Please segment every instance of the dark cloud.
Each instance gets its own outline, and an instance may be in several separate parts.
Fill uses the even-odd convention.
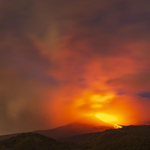
[[[149,49],[150,27],[150,11],[149,6],[150,2],[147,0],[142,1],[136,0],[101,0],[78,0],[74,1],[64,0],[15,0],[11,1],[7,0],[3,0],[0,4],[0,94],[0,109],[1,113],[0,118],[0,134],[25,131],[44,128],[51,127],[51,117],[56,118],[52,107],[52,102],[57,102],[64,101],[69,104],[87,90],[94,93],[96,91],[111,91],[115,92],[119,95],[137,95],[137,93],[142,93],[149,90],[149,69],[150,63],[149,58],[150,54]],[[48,115],[45,106],[49,106],[50,112],[54,115]],[[143,97],[143,94],[139,95]]]
[[[44,92],[47,87],[55,86],[57,84],[57,80],[53,77],[46,74],[47,70],[52,66],[51,60],[48,59],[41,55],[39,49],[31,39],[24,33],[23,24],[18,23],[25,19],[20,17],[15,19],[13,13],[10,13],[10,17],[6,16],[2,22],[4,26],[0,28],[4,31],[2,36],[1,34],[0,58],[1,56],[0,63],[0,81],[1,83],[0,88],[0,92],[1,114],[0,120],[2,123],[0,129],[1,134],[34,130],[39,128],[46,127],[47,121],[45,115],[41,110],[43,106],[42,105],[42,98],[44,98]],[[20,15],[17,12],[16,15]],[[50,127],[50,123],[48,126]]]
[[[146,92],[137,94],[138,95],[145,98],[150,98],[150,92]]]
[[[140,73],[132,74],[127,74],[121,77],[115,78],[117,79],[108,80],[107,83],[114,86],[114,87],[116,86],[117,87],[121,87],[125,89],[125,91],[130,93],[138,91],[143,91],[143,92],[148,90],[149,89],[149,85],[150,81],[149,76],[150,75],[149,72],[138,72]]]

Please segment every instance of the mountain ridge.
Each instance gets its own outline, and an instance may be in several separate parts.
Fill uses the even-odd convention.
[[[103,130],[114,128],[114,126],[110,124],[104,122],[95,117],[83,117],[73,122],[63,126],[58,127],[53,129],[43,130],[34,131],[34,133],[38,133],[58,140],[63,140],[68,137],[77,135],[81,134],[97,132],[105,131]]]
[[[67,138],[73,136],[81,134],[97,132],[105,131],[103,130],[114,128],[113,125],[106,123],[102,121],[95,117],[91,116],[87,116],[85,117],[80,118],[73,122],[69,123],[69,124],[54,128],[45,130],[39,130],[33,131],[33,133],[37,133],[53,138],[57,140],[61,140],[63,141]],[[0,140],[4,140],[18,135],[22,133],[14,133],[16,134],[12,134],[4,135],[0,136]]]
[[[141,125],[139,126],[124,126],[123,128],[117,129],[111,129],[101,132],[94,133],[89,136],[89,138],[84,141],[78,143],[68,142],[64,142],[58,141],[49,137],[44,136],[37,133],[24,133],[3,141],[0,141],[0,150],[46,150],[50,149],[55,150],[149,150],[150,148],[150,125]],[[84,135],[79,135],[82,136]]]

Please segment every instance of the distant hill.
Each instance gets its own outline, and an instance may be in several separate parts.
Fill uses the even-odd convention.
[[[13,137],[11,138],[0,142],[0,150],[80,150],[80,148],[77,144],[66,142],[60,142],[48,137],[35,133],[24,133],[19,135],[15,137]]]
[[[0,142],[0,150],[150,150],[150,125],[146,126],[128,126],[124,127],[121,129],[110,129],[102,132],[86,134],[79,135],[75,136],[82,140],[86,140],[83,143],[83,141],[78,143],[66,142],[61,142],[51,138],[35,133],[24,133],[11,138]]]
[[[81,134],[97,132],[106,131],[104,130],[114,128],[114,126],[110,124],[104,122],[95,117],[91,117],[87,116],[89,117],[83,117],[77,120],[76,121],[63,126],[58,127],[53,129],[43,130],[33,131],[33,133],[38,133],[44,135],[48,137],[54,138],[54,139],[63,141],[67,138],[73,136]],[[3,140],[19,135],[21,133],[18,133],[14,134],[4,135],[0,136],[0,141]]]
[[[0,141],[8,139],[12,137],[14,137],[22,133],[17,133],[15,134],[2,135],[0,137]]]
[[[111,129],[101,132],[96,133],[84,134],[76,136],[77,137],[82,140],[88,137],[90,139],[86,139],[85,142],[74,143],[70,142],[61,142],[51,138],[35,133],[24,133],[11,138],[0,142],[0,150],[150,150],[150,126],[127,126],[120,129]]]
[[[62,141],[67,138],[73,136],[81,134],[97,132],[105,131],[106,129],[110,129],[114,128],[114,126],[110,124],[104,122],[95,117],[83,117],[72,123],[67,124],[67,125],[52,129],[46,130],[34,131],[34,133],[38,133],[44,135],[58,140],[62,140]]]

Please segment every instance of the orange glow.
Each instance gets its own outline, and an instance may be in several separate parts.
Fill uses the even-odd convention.
[[[109,94],[104,96],[98,95],[92,95],[90,99],[92,100],[90,101],[101,102],[109,102],[110,99],[114,98],[114,95],[113,94]]]
[[[118,118],[116,116],[110,115],[103,113],[98,113],[94,115],[96,116],[96,117],[101,120],[107,123],[114,123],[118,122]]]
[[[94,104],[90,106],[93,108],[100,108],[104,105],[100,104]]]
[[[122,128],[122,126],[117,124],[115,124],[114,127],[116,129]]]
[[[75,94],[73,98],[64,98],[63,96],[59,95],[55,96],[56,100],[54,102],[51,106],[52,106],[51,110],[52,110],[54,121],[55,119],[54,125],[58,125],[57,126],[66,124],[72,122],[81,118],[84,116],[94,116],[101,120],[102,121],[108,124],[112,124],[116,129],[123,127],[120,125],[132,125],[139,124],[139,122],[137,114],[135,109],[133,109],[133,104],[135,104],[134,100],[130,97],[124,96],[118,96],[116,95],[112,92],[105,92],[95,93],[88,91],[78,95],[80,95],[78,98]],[[92,122],[90,118],[88,123]]]

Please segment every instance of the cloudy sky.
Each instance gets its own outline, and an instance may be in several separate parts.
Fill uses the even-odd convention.
[[[149,124],[150,120],[150,44],[150,0],[53,0],[0,0],[0,135],[10,133],[52,128],[72,121],[82,116],[92,114],[103,113],[115,116],[119,118],[117,123],[122,124]]]

